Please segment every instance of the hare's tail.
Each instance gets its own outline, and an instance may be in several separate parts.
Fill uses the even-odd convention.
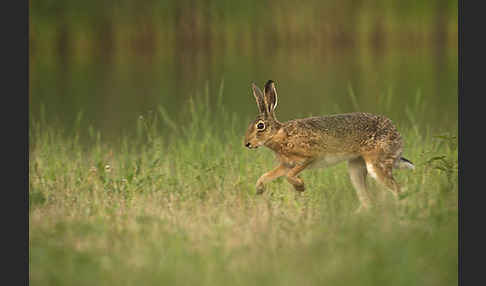
[[[401,156],[397,163],[396,167],[399,169],[412,169],[412,171],[415,167],[415,165],[409,160]]]

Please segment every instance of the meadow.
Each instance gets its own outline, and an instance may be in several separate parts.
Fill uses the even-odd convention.
[[[391,194],[368,177],[375,207],[366,213],[354,214],[359,202],[348,176],[345,163],[326,169],[308,170],[301,173],[308,189],[299,196],[283,178],[270,183],[262,196],[255,195],[255,183],[259,176],[276,164],[269,149],[247,150],[243,145],[243,136],[252,113],[246,119],[223,104],[224,90],[205,91],[188,100],[179,118],[175,118],[161,105],[133,120],[137,126],[135,133],[122,136],[116,142],[105,140],[102,132],[93,127],[84,128],[82,112],[70,128],[59,128],[41,112],[39,116],[31,116],[29,131],[29,277],[31,285],[343,285],[458,285],[458,179],[457,126],[438,130],[421,125],[415,119],[422,114],[416,109],[407,110],[407,117],[395,121],[405,141],[404,156],[416,164],[415,170],[396,170],[395,176],[404,189],[405,197],[396,202]]]

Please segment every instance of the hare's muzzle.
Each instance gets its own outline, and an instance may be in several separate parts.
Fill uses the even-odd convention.
[[[253,145],[249,142],[247,142],[243,145],[249,149],[254,149],[258,148],[258,145]]]

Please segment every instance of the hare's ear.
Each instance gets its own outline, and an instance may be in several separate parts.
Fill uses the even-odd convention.
[[[264,91],[265,95],[264,98],[268,114],[273,114],[278,102],[277,92],[276,91],[274,81],[270,80],[269,79],[265,85]]]
[[[261,90],[252,82],[252,86],[253,94],[256,100],[257,105],[260,113],[263,114],[264,114],[267,112],[265,107],[265,103],[264,96]]]

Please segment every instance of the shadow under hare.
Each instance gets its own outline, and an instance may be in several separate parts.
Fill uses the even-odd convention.
[[[311,117],[283,122],[278,121],[275,115],[275,110],[278,100],[274,82],[270,80],[265,84],[264,93],[252,82],[252,88],[259,112],[257,118],[249,124],[244,141],[246,147],[252,149],[264,146],[274,151],[280,164],[272,170],[262,175],[256,183],[257,195],[264,192],[264,184],[284,175],[288,181],[296,190],[302,193],[305,189],[303,180],[297,176],[302,171],[307,168],[318,167],[327,167],[347,160],[350,178],[360,201],[359,210],[370,207],[370,203],[367,193],[366,178],[368,174],[373,178],[391,190],[396,198],[400,193],[400,187],[393,177],[392,170],[396,168],[404,168],[413,169],[414,165],[408,160],[401,157],[403,143],[400,135],[390,119],[380,115],[359,112],[318,117]]]

